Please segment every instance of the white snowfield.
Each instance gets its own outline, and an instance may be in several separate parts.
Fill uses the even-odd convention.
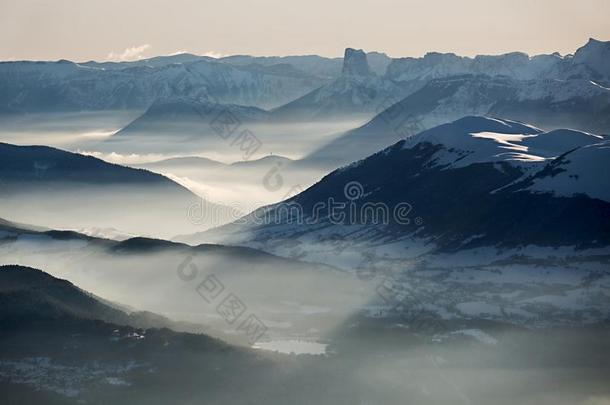
[[[408,139],[404,146],[406,150],[422,142],[444,146],[444,151],[437,154],[436,164],[447,165],[451,168],[465,167],[474,163],[495,162],[505,161],[514,163],[527,162],[541,162],[555,158],[576,148],[597,143],[604,141],[603,137],[579,131],[563,129],[545,132],[535,127],[508,120],[484,117],[467,117],[461,120],[425,131]],[[501,126],[493,132],[484,128]]]
[[[469,125],[463,128],[455,123],[444,125],[421,133],[412,137],[405,143],[404,148],[409,149],[418,144],[424,142],[443,146],[443,149],[435,154],[434,164],[451,169],[465,167],[475,163],[506,161],[510,162],[535,161],[545,160],[544,156],[531,152],[528,147],[522,144],[523,140],[543,132],[536,128],[509,121],[490,118],[476,117],[468,117],[472,120],[477,120],[484,124],[491,121],[506,127],[506,132],[495,132],[480,130]],[[481,129],[486,128],[482,124]]]

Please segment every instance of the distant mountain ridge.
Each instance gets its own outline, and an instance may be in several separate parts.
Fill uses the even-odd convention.
[[[596,80],[602,85],[610,83],[610,72],[607,68],[609,58],[610,42],[599,41],[592,38],[584,45],[576,50],[575,54],[562,56],[558,53],[530,56],[521,52],[514,52],[501,55],[478,55],[473,58],[458,56],[451,53],[439,53],[435,52],[427,53],[423,58],[398,58],[393,60],[388,67],[387,77],[399,81],[428,80],[457,75],[471,74],[475,75],[506,76],[516,80],[547,79],[557,79],[564,80],[576,78]]]
[[[30,185],[55,182],[60,183],[79,183],[91,185],[120,184],[146,185],[170,188],[188,198],[193,194],[185,188],[164,177],[145,170],[132,169],[121,165],[109,163],[95,157],[77,154],[46,146],[18,146],[0,142],[0,176],[3,180],[5,187],[19,189],[24,188]],[[7,188],[1,190],[3,194],[7,192]]]
[[[122,229],[131,234],[160,235],[154,232],[166,232],[169,237],[175,233],[171,228],[185,230],[230,220],[238,214],[231,208],[203,200],[184,187],[161,175],[142,169],[136,169],[109,163],[99,159],[44,146],[19,146],[0,143],[0,179],[2,183],[0,196],[3,200],[0,210],[1,216],[14,218],[21,222],[36,222],[52,227],[66,226],[77,229],[85,227]],[[188,210],[196,204],[206,215],[196,224],[188,220]]]
[[[315,151],[306,160],[333,162],[338,166],[363,157],[400,139],[404,139],[426,129],[470,115],[486,115],[527,122],[545,129],[572,128],[595,133],[610,133],[610,90],[587,80],[575,79],[565,81],[553,79],[520,81],[504,76],[464,75],[431,80],[420,89],[385,109],[364,125],[344,133],[334,140]]]
[[[495,82],[495,95],[485,94],[484,98],[494,97],[496,103],[505,100],[506,104],[492,113],[497,116],[525,120],[541,125],[535,119],[537,112],[544,116],[542,120],[557,124],[562,121],[548,116],[566,114],[564,110],[556,111],[549,104],[563,98],[567,90],[584,99],[583,108],[573,113],[587,116],[580,121],[602,120],[603,124],[595,122],[589,128],[576,121],[575,127],[582,130],[602,129],[609,131],[610,127],[604,115],[607,102],[598,102],[587,88],[595,86],[602,90],[608,90],[610,79],[610,71],[604,70],[610,58],[610,42],[591,40],[577,51],[575,55],[562,56],[558,54],[530,56],[519,51],[501,55],[480,55],[473,58],[463,57],[452,54],[430,53],[421,58],[398,58],[391,61],[382,75],[372,72],[367,62],[367,55],[362,50],[346,49],[342,74],[339,78],[273,111],[273,115],[284,119],[303,120],[330,117],[360,116],[371,118],[407,98],[416,100],[415,105],[408,105],[404,113],[418,115],[419,104],[430,103],[429,87],[440,82],[448,83],[466,77]],[[453,100],[443,100],[437,95],[436,101],[456,110],[462,109],[461,114],[439,117],[430,125],[418,127],[413,133],[469,114],[482,114],[486,111],[473,109],[465,110],[469,106],[482,105],[482,101],[463,88],[461,98]],[[526,114],[511,100],[514,95],[522,105],[527,101]],[[372,152],[383,145],[378,144],[360,157]],[[559,127],[566,127],[571,122],[563,123]],[[348,159],[359,156],[348,154]],[[582,92],[589,92],[584,98]],[[588,115],[584,112],[592,110]]]
[[[198,58],[177,63],[163,63],[151,66],[141,63],[130,62],[118,65],[114,64],[109,68],[91,64],[79,64],[69,61],[47,62],[0,62],[0,113],[47,112],[146,109],[158,99],[177,97],[205,98],[226,103],[267,107],[281,105],[320,85],[325,81],[304,73],[298,75],[285,73],[276,69],[248,69],[209,58]]]
[[[137,136],[153,137],[158,136],[168,136],[174,141],[179,139],[194,140],[208,138],[215,140],[221,139],[225,134],[225,128],[224,120],[230,119],[229,127],[265,123],[269,118],[268,112],[259,108],[230,104],[219,104],[206,100],[185,98],[181,97],[159,100],[155,101],[144,113],[108,139],[109,142]]]
[[[25,61],[0,63],[0,112],[11,113],[54,111],[78,111],[124,109],[146,109],[159,99],[177,97],[208,98],[222,103],[255,106],[262,108],[275,108],[304,97],[297,105],[317,97],[307,95],[315,90],[322,98],[332,100],[332,96],[324,93],[346,94],[346,85],[332,84],[334,80],[341,79],[345,58],[327,58],[316,56],[258,57],[239,55],[216,59],[187,54],[181,54],[130,62],[92,62],[76,63],[64,60],[53,62],[35,62]],[[391,58],[375,51],[364,54],[370,72],[379,78],[375,82],[348,85],[349,88],[364,86],[361,90],[355,90],[354,97],[375,91],[381,96],[402,98],[424,86],[430,80],[465,74],[499,76],[506,76],[516,80],[550,79],[565,80],[577,79],[590,80],[604,87],[610,87],[610,74],[608,70],[609,43],[592,39],[572,55],[562,56],[558,54],[530,56],[517,52],[500,55],[481,55],[474,58],[461,57],[453,54],[429,53],[421,58]],[[384,103],[370,94],[364,100],[356,101],[350,113],[359,113],[363,108],[362,101],[369,99]],[[379,112],[382,108],[378,105],[364,110],[368,113]],[[348,47],[348,66],[355,50]],[[310,111],[309,116],[315,116],[317,111]],[[330,84],[329,90],[320,90]]]

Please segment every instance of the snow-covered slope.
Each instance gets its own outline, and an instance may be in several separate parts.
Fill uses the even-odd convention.
[[[559,129],[543,133],[541,133],[536,136],[526,138],[521,143],[527,147],[535,149],[537,153],[549,157],[557,157],[576,148],[596,143],[603,142],[605,138],[601,136],[573,130],[565,129]]]
[[[610,142],[608,141],[576,148],[558,158],[531,178],[532,184],[527,189],[534,192],[544,192],[559,196],[571,197],[583,194],[591,198],[595,198],[610,202],[610,165]]]
[[[559,156],[574,149],[604,141],[604,137],[573,130],[557,130],[545,132],[533,126],[509,120],[492,118],[482,118],[485,122],[485,130],[481,131],[482,117],[466,117],[455,122],[439,126],[411,137],[405,143],[403,148],[408,149],[421,142],[426,142],[443,147],[443,153],[437,154],[433,163],[448,168],[454,168],[465,167],[474,163],[507,162],[515,166],[525,166],[531,163],[540,163]]]
[[[590,38],[587,44],[577,50],[572,60],[575,65],[583,65],[590,69],[598,75],[600,79],[604,81],[608,84],[610,83],[610,42],[605,42]]]
[[[473,117],[469,117],[450,124],[442,125],[414,136],[404,143],[403,148],[407,149],[418,143],[426,142],[443,147],[443,151],[436,154],[431,164],[451,168],[465,167],[475,163],[494,162],[509,162],[513,164],[534,162],[544,160],[543,156],[523,145],[524,141],[531,138],[536,138],[542,131],[536,128],[512,121],[488,118],[485,127],[486,131],[481,131],[481,119]]]

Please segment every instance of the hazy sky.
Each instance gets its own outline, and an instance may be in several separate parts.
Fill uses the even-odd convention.
[[[606,0],[355,0],[213,0],[0,0],[0,60],[27,59],[118,60],[139,58],[185,51],[200,54],[224,55],[231,54],[277,55],[296,54],[317,54],[339,57],[347,46],[381,51],[393,56],[417,56],[433,50],[468,55],[522,50],[531,54],[554,52],[571,53],[590,37],[610,41],[610,1]]]

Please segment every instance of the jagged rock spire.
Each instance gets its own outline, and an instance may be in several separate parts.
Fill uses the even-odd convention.
[[[343,75],[362,76],[372,75],[370,68],[368,64],[366,53],[362,50],[358,50],[351,48],[346,48],[345,51],[342,71]]]

